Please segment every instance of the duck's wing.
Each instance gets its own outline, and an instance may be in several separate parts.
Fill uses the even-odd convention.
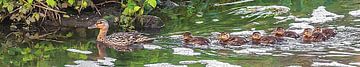
[[[108,36],[107,37],[105,42],[109,44],[109,45],[113,45],[126,46],[133,44],[136,39],[132,36],[134,35],[129,33],[123,32],[117,32],[119,33],[115,33]]]
[[[119,45],[123,45],[121,44],[126,45],[124,44],[129,45],[137,43],[147,42],[156,39],[154,38],[150,38],[141,34],[142,33],[134,32],[119,32],[117,33],[112,34],[108,36],[107,37],[107,41],[110,41],[114,43],[118,43]]]

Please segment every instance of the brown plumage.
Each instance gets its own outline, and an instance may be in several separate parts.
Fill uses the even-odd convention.
[[[312,33],[310,28],[306,28],[306,30],[305,28],[302,34],[303,36],[302,35],[303,39],[302,37],[303,43],[311,43],[312,41]]]
[[[274,36],[261,36],[261,33],[259,32],[254,32],[251,37],[252,39],[252,43],[255,44],[262,44],[260,43],[267,44],[276,44],[278,42],[276,37]]]
[[[321,32],[321,28],[320,31],[317,27],[312,33],[310,28],[306,28],[305,30],[304,28],[303,37],[303,42],[305,43],[318,42],[325,41],[326,40],[326,36],[322,33]]]
[[[295,32],[291,31],[285,31],[283,27],[276,27],[278,28],[273,31],[274,37],[275,35],[278,39],[284,37],[288,37],[295,38],[296,39],[300,37],[300,35]]]
[[[134,32],[122,32],[114,33],[110,35],[106,36],[109,26],[108,22],[104,19],[100,19],[93,25],[87,28],[90,29],[98,28],[100,31],[97,37],[97,41],[103,45],[109,47],[113,48],[119,51],[132,51],[133,46],[137,43],[139,43],[151,41],[153,40],[153,38],[149,38],[143,35],[140,34],[142,33]]]
[[[192,45],[196,46],[205,45],[209,45],[210,41],[208,39],[201,37],[194,37],[190,34],[192,33],[186,32],[183,34],[183,41],[185,45]]]
[[[219,42],[220,44],[225,45],[236,45],[237,46],[245,44],[249,41],[244,38],[240,37],[232,37],[231,38],[230,33],[224,32],[220,32],[220,35],[218,36]]]
[[[325,39],[330,39],[331,37],[335,37],[336,33],[337,34],[335,30],[334,29],[324,28],[323,29],[319,27],[316,27],[314,31],[315,32],[321,33],[327,38]]]

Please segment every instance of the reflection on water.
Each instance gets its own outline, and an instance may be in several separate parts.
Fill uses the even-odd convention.
[[[172,9],[164,9],[163,14],[158,15],[165,20],[166,26],[161,30],[159,35],[154,35],[160,38],[154,44],[162,47],[162,49],[148,50],[139,50],[132,52],[118,52],[112,49],[102,50],[98,51],[97,47],[104,48],[95,44],[95,35],[91,35],[90,39],[70,39],[63,44],[59,43],[42,42],[37,44],[32,44],[28,46],[15,46],[12,48],[5,48],[4,44],[12,44],[10,43],[1,43],[2,50],[0,53],[0,67],[27,66],[32,66],[49,67],[54,66],[61,67],[65,65],[75,65],[74,61],[79,60],[83,60],[96,61],[98,56],[105,56],[117,59],[114,63],[115,66],[141,67],[147,64],[168,63],[176,65],[180,65],[180,61],[214,60],[225,63],[247,67],[272,67],[295,66],[302,66],[306,67],[310,66],[315,62],[320,62],[325,63],[335,61],[344,64],[360,62],[358,54],[359,46],[359,29],[350,26],[360,25],[351,20],[357,19],[347,14],[348,12],[360,9],[360,5],[358,0],[256,0],[244,3],[221,6],[208,6],[220,3],[220,4],[234,2],[241,0],[210,0],[205,1],[199,0],[194,0],[193,2],[187,5]],[[262,17],[255,20],[251,20],[255,17],[246,18],[242,18],[243,15],[235,15],[229,14],[229,9],[242,7],[245,6],[272,6],[270,5],[285,6],[290,8],[290,12],[278,16],[287,16],[292,15],[296,17],[311,17],[312,11],[320,6],[325,6],[327,11],[340,15],[345,15],[344,19],[337,19],[336,21],[322,24],[325,27],[336,27],[340,33],[334,38],[327,42],[319,43],[311,45],[307,45],[289,42],[289,44],[276,46],[274,50],[264,52],[254,49],[246,49],[239,53],[235,52],[235,49],[215,50],[205,49],[207,50],[191,49],[202,54],[193,56],[186,56],[174,54],[172,48],[177,47],[182,43],[177,39],[172,39],[167,37],[179,34],[178,32],[191,31],[194,35],[205,36],[211,36],[213,32],[238,32],[252,29],[269,31],[271,29],[280,26],[288,26],[289,23],[296,22],[293,20],[289,20],[276,24],[273,23],[280,21],[270,16]],[[65,51],[67,49],[72,49],[87,50],[95,52],[89,55]],[[195,62],[195,64],[186,65],[190,67],[199,67],[206,66]],[[0,37],[5,37],[2,33]],[[202,23],[197,24],[200,20]],[[244,48],[236,49],[237,50],[241,50]],[[91,34],[95,32],[87,32]],[[260,47],[264,49],[268,47]]]

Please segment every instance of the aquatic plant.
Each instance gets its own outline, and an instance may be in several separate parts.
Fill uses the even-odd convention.
[[[127,0],[126,3],[121,3],[122,7],[123,9],[124,7],[124,9],[121,15],[120,16],[119,21],[120,19],[119,24],[124,29],[122,30],[129,31],[133,31],[133,29],[135,29],[134,25],[133,25],[135,21],[136,18],[138,18],[143,15],[148,13],[149,12],[153,9],[156,8],[157,3],[156,0]],[[146,11],[147,10],[149,11]]]

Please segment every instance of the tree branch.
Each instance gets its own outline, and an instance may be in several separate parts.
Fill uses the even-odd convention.
[[[66,12],[61,11],[50,8],[44,7],[39,5],[33,4],[34,6],[48,10],[58,13],[64,13],[65,15]]]

